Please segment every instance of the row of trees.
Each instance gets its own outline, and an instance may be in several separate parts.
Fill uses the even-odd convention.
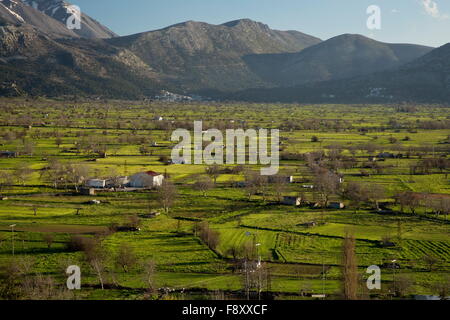
[[[77,192],[84,182],[89,176],[89,167],[85,165],[79,164],[70,163],[65,163],[61,162],[56,159],[49,159],[48,166],[41,170],[40,177],[46,181],[52,184],[55,189],[63,187],[67,189],[68,187],[73,186]]]
[[[194,225],[194,235],[199,237],[211,250],[215,250],[219,244],[220,242],[220,236],[219,232],[210,228],[208,223],[205,220],[204,222],[198,223]]]
[[[133,271],[141,273],[143,282],[146,286],[146,294],[152,296],[157,293],[157,289],[155,280],[156,270],[156,264],[152,259],[148,260],[140,260],[135,252],[134,248],[130,244],[122,243],[115,254],[111,254],[107,248],[102,243],[103,237],[92,237],[74,236],[67,242],[67,249],[70,251],[78,251],[83,253],[83,261],[89,268],[92,273],[95,274],[99,282],[101,289],[105,289],[105,285],[114,286],[118,286],[116,271],[119,270],[124,273],[128,273]]]
[[[407,191],[405,192],[400,192],[395,195],[394,198],[396,202],[400,207],[400,212],[405,213],[408,208],[412,214],[416,214],[418,207],[424,207],[426,211],[431,210],[431,212],[437,215],[448,215],[450,212],[450,197],[436,195],[424,193],[419,193]]]

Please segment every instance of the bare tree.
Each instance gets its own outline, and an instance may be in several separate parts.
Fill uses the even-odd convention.
[[[14,172],[14,175],[16,179],[20,184],[25,185],[26,182],[32,173],[34,171],[28,167],[26,163],[20,163],[16,168]]]
[[[314,188],[316,192],[319,196],[323,207],[327,207],[329,202],[330,197],[338,192],[339,188],[339,184],[340,179],[338,175],[337,175],[332,172],[322,168],[319,168],[316,173],[314,184]]]
[[[406,296],[409,292],[414,283],[414,281],[409,276],[405,275],[400,275],[396,277],[395,284],[395,288],[394,288],[396,296],[402,297]]]
[[[372,203],[374,207],[378,210],[380,210],[379,202],[386,197],[386,191],[384,187],[378,184],[373,184],[369,187],[365,188],[368,201]]]
[[[430,254],[428,254],[424,256],[423,259],[424,262],[428,267],[429,272],[432,272],[434,267],[439,261],[440,260],[436,257]]]
[[[343,243],[342,270],[343,290],[344,298],[348,300],[357,300],[358,276],[356,256],[355,247],[356,249],[356,242],[355,237],[351,233],[347,231]]]
[[[6,188],[7,187],[13,184],[13,177],[9,172],[5,171],[0,171],[0,196],[2,195]]]
[[[42,169],[41,174],[41,178],[43,177],[45,180],[52,184],[55,189],[57,189],[64,181],[66,173],[63,164],[56,159],[53,158],[48,161],[48,164],[46,168]]]
[[[210,228],[208,223],[206,221],[201,223],[197,226],[198,230],[197,231],[200,238],[210,249],[215,250],[219,244],[220,242],[220,236],[219,232]]]
[[[442,281],[438,281],[433,285],[433,289],[435,293],[436,292],[442,300],[447,300],[450,294],[450,277],[447,276],[446,279],[440,280]]]
[[[208,190],[212,189],[214,185],[210,178],[205,177],[201,177],[196,183],[195,181],[194,188],[196,190],[202,192],[203,196],[206,196]]]
[[[50,249],[54,241],[54,235],[50,233],[46,233],[45,235],[44,233],[43,239],[44,241],[47,245],[49,249]]]
[[[245,172],[245,184],[247,195],[249,199],[250,200],[252,196],[258,194],[262,196],[264,202],[265,200],[266,202],[269,189],[268,177],[267,176],[263,176],[258,172],[250,170]]]
[[[118,251],[116,258],[116,265],[120,267],[126,273],[127,273],[135,266],[137,262],[137,258],[133,248],[128,244],[121,244]]]
[[[362,204],[366,202],[368,199],[365,185],[362,184],[357,182],[349,182],[346,187],[344,191],[344,197],[352,202],[355,209],[355,215],[359,209],[360,209]]]
[[[400,206],[401,208],[401,212],[404,213],[405,206],[409,208],[412,214],[415,214],[417,208],[420,204],[422,198],[419,194],[412,192],[403,192],[396,194],[394,197],[396,201]]]
[[[283,196],[287,189],[287,182],[285,177],[281,176],[275,176],[271,178],[272,182],[272,189],[275,196],[278,202],[281,202],[283,198]]]
[[[160,204],[163,208],[166,213],[169,213],[170,209],[173,205],[176,199],[178,193],[175,185],[171,182],[166,179],[165,179],[162,184],[157,190],[157,197]]]
[[[156,273],[156,263],[152,260],[146,260],[143,266],[144,271],[143,278],[145,285],[146,283],[147,291],[147,295],[152,296],[155,292],[157,288],[156,287],[155,275]]]
[[[218,165],[210,165],[212,166],[208,166],[205,170],[206,174],[214,181],[214,184],[217,184],[217,180],[219,176],[220,176],[222,172],[222,168]]]
[[[67,164],[65,167],[66,177],[67,182],[71,184],[75,187],[76,192],[78,192],[79,188],[84,182],[87,178],[89,174],[89,167],[84,165]]]
[[[23,145],[21,150],[22,154],[29,156],[33,156],[35,148],[35,143],[31,141],[25,141]]]
[[[105,249],[102,245],[99,239],[88,238],[84,238],[82,245],[82,249],[84,253],[86,260],[96,275],[99,280],[102,290],[104,290],[104,283],[105,265],[108,254]]]

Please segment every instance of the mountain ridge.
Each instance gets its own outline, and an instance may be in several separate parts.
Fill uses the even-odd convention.
[[[394,68],[411,61],[431,51],[431,47],[408,44],[383,43],[357,34],[344,34],[332,38],[310,47],[300,52],[291,54],[269,55],[247,56],[245,59],[251,70],[265,79],[274,81],[277,86],[294,86],[312,82],[317,82],[348,78]]]
[[[322,41],[319,39],[299,32],[295,33],[273,30],[261,23],[246,19],[237,22],[214,25],[202,22],[188,21],[157,30],[105,40],[110,44],[120,47],[128,48],[154,69],[161,73],[162,78],[185,91],[190,91],[204,88],[210,86],[215,89],[228,90],[258,86],[270,86],[270,84],[262,81],[248,69],[242,57],[248,54],[294,52],[300,51]]]
[[[266,24],[248,19],[240,19],[217,25],[194,21],[187,21],[160,29],[121,37],[89,39],[78,35],[61,37],[30,24],[17,22],[16,17],[0,6],[0,17],[11,20],[0,27],[0,74],[7,83],[14,84],[15,92],[50,95],[69,94],[139,99],[151,96],[163,89],[182,94],[199,94],[224,99],[297,101],[303,99],[336,102],[354,98],[386,100],[390,95],[404,97],[406,92],[425,79],[445,89],[446,74],[442,74],[450,57],[440,48],[435,58],[433,48],[411,44],[392,44],[380,42],[360,35],[346,34],[334,37],[325,41],[297,31],[283,31],[273,30]],[[58,27],[64,24],[29,6],[25,7],[39,19],[51,19]],[[412,96],[427,95],[419,88]],[[402,93],[399,88],[403,83],[406,89]],[[383,81],[387,83],[389,88],[383,88]],[[398,80],[388,82],[386,77]],[[1,4],[13,0],[0,0]],[[438,96],[445,97],[443,93],[438,92]],[[57,2],[61,0],[39,0]]]
[[[31,25],[46,33],[54,36],[55,37],[62,37],[77,38],[78,35],[58,21],[23,3],[17,0],[16,1],[10,0],[0,0],[0,19],[3,20],[3,25],[13,24],[14,25]]]

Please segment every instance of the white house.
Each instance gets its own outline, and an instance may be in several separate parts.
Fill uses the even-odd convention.
[[[128,177],[126,176],[122,176],[118,177],[115,177],[107,180],[106,185],[108,187],[113,187],[118,188],[126,186],[129,182],[130,182]]]
[[[164,176],[160,174],[153,171],[149,171],[145,172],[137,173],[129,178],[130,182],[129,181],[129,186],[133,188],[147,188],[158,187],[162,185],[164,178]]]
[[[268,180],[270,184],[271,183],[277,183],[275,182],[280,181],[277,179],[281,179],[281,182],[282,181],[286,183],[294,183],[294,177],[292,176],[269,176]]]
[[[100,179],[90,179],[86,181],[86,186],[90,188],[105,188],[106,186],[106,180]]]
[[[285,196],[284,198],[283,196],[282,204],[287,205],[291,205],[300,206],[302,203],[302,198],[298,197],[289,196]]]

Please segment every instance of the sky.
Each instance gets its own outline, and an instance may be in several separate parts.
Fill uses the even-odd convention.
[[[68,0],[80,7],[81,11],[89,15],[120,35],[126,35],[159,29],[188,20],[200,21],[215,24],[220,24],[237,19],[246,18],[262,22],[277,30],[297,30],[325,40],[344,33],[361,34],[383,42],[398,43],[413,43],[437,47],[450,42],[450,0],[93,0]],[[368,6],[379,6],[381,19],[380,29],[369,29],[366,22],[372,14],[367,13]]]

